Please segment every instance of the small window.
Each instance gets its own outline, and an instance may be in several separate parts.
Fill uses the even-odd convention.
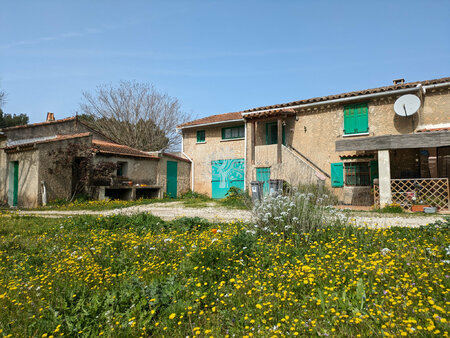
[[[243,138],[245,135],[245,129],[243,125],[242,126],[238,126],[232,127],[222,128],[222,139],[232,139]]]
[[[127,162],[118,162],[117,165],[117,172],[116,170],[117,177],[122,177],[127,176],[127,169],[128,165]]]
[[[368,124],[368,104],[366,103],[350,105],[344,107],[344,134],[347,135],[366,133],[369,131]]]
[[[268,145],[273,144],[277,144],[278,142],[278,123],[276,122],[268,122],[270,123],[266,123],[266,144]],[[282,144],[286,145],[285,138],[285,127],[283,124],[282,129]]]
[[[205,130],[201,130],[197,131],[197,143],[204,143],[205,141]]]
[[[354,163],[345,163],[344,167],[345,169],[345,185],[350,186],[370,186],[370,168],[368,162],[356,162]]]

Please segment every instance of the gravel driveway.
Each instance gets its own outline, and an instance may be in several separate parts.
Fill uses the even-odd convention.
[[[59,217],[79,215],[101,215],[105,216],[117,214],[123,214],[128,215],[143,212],[149,212],[165,220],[170,220],[176,218],[185,216],[190,217],[199,217],[207,219],[211,221],[235,221],[239,220],[247,222],[251,221],[252,217],[251,213],[247,210],[231,209],[218,206],[214,203],[210,203],[205,207],[197,208],[184,206],[182,202],[166,202],[164,203],[158,203],[128,207],[119,209],[100,211],[81,210],[61,211],[50,210],[34,211],[16,211],[20,215],[31,215],[47,217]],[[349,219],[350,223],[359,226],[381,227],[400,226],[416,227],[422,225],[434,222],[442,217],[438,215],[430,216],[424,216],[404,215],[400,216],[386,215],[372,215],[367,212],[361,215],[353,214]]]

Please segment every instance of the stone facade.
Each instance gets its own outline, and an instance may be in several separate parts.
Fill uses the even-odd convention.
[[[58,199],[69,199],[73,196],[78,175],[77,168],[74,163],[64,164],[65,159],[73,161],[78,157],[85,156],[87,150],[93,153],[93,164],[95,165],[102,161],[126,164],[127,171],[125,176],[133,186],[128,186],[119,182],[111,181],[110,186],[90,186],[86,192],[92,197],[101,198],[108,196],[108,188],[112,197],[125,197],[126,199],[140,197],[162,197],[166,191],[167,183],[167,160],[178,162],[177,177],[177,195],[187,192],[190,188],[190,172],[191,162],[184,158],[164,153],[149,154],[111,142],[107,137],[73,118],[44,123],[3,129],[4,135],[0,134],[0,204],[12,203],[13,189],[13,172],[10,167],[18,161],[18,172],[17,207],[36,207],[43,204],[43,193],[45,188],[47,201]]]
[[[193,191],[211,196],[211,179],[212,171],[211,162],[216,160],[231,159],[240,159],[245,158],[245,151],[244,146],[246,138],[226,140],[222,140],[222,128],[243,125],[244,121],[235,123],[226,123],[215,126],[196,127],[183,130],[183,150],[193,162],[194,182]],[[197,131],[205,129],[205,142],[201,143],[197,143]]]
[[[194,179],[194,191],[211,195],[211,160],[220,159],[245,158],[246,166],[246,189],[249,189],[249,183],[256,178],[256,167],[271,167],[271,178],[284,179],[295,184],[301,181],[308,182],[316,182],[318,177],[325,178],[325,184],[331,188],[331,163],[377,161],[377,151],[356,151],[336,152],[336,141],[346,139],[350,140],[385,135],[398,135],[413,134],[424,128],[435,126],[450,127],[450,89],[447,85],[425,91],[421,89],[413,93],[419,97],[422,103],[417,113],[409,117],[399,117],[393,109],[394,102],[403,94],[388,94],[374,98],[363,99],[359,102],[368,104],[368,123],[369,129],[367,133],[354,135],[344,135],[344,107],[347,103],[331,104],[325,103],[307,108],[295,108],[294,114],[276,114],[272,117],[250,118],[244,114],[246,130],[246,139],[224,142],[221,138],[221,129],[228,125],[226,120],[221,123],[196,127],[194,122],[182,129],[183,137],[183,147],[185,154],[193,160],[195,170]],[[393,178],[417,175],[420,170],[420,148],[390,150],[390,168]],[[334,192],[342,202],[354,204],[371,204],[372,200],[370,187],[354,187],[345,185],[340,188],[333,188]],[[277,145],[266,145],[266,122],[274,122],[281,117],[283,121],[286,145],[282,147],[282,162],[278,164]],[[206,142],[200,144],[196,142],[196,130],[206,130]],[[252,163],[251,122],[255,121],[254,163]]]

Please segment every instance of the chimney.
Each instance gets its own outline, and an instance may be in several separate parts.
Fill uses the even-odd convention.
[[[55,121],[54,113],[49,112],[48,111],[47,116],[46,122],[53,121]]]
[[[404,78],[399,78],[401,79],[394,79],[393,82],[394,85],[404,84],[405,82]]]

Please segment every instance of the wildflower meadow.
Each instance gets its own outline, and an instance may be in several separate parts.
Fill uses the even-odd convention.
[[[263,201],[254,208],[255,221],[251,224],[233,222],[214,224],[200,218],[182,218],[169,222],[145,213],[131,216],[120,215],[105,217],[83,216],[54,219],[33,217],[19,217],[7,212],[0,216],[0,335],[7,337],[107,336],[112,337],[216,337],[361,336],[380,337],[448,335],[450,259],[449,222],[440,222],[425,227],[374,229],[347,225],[343,216],[327,207],[327,197],[296,191],[289,197],[280,196]]]

